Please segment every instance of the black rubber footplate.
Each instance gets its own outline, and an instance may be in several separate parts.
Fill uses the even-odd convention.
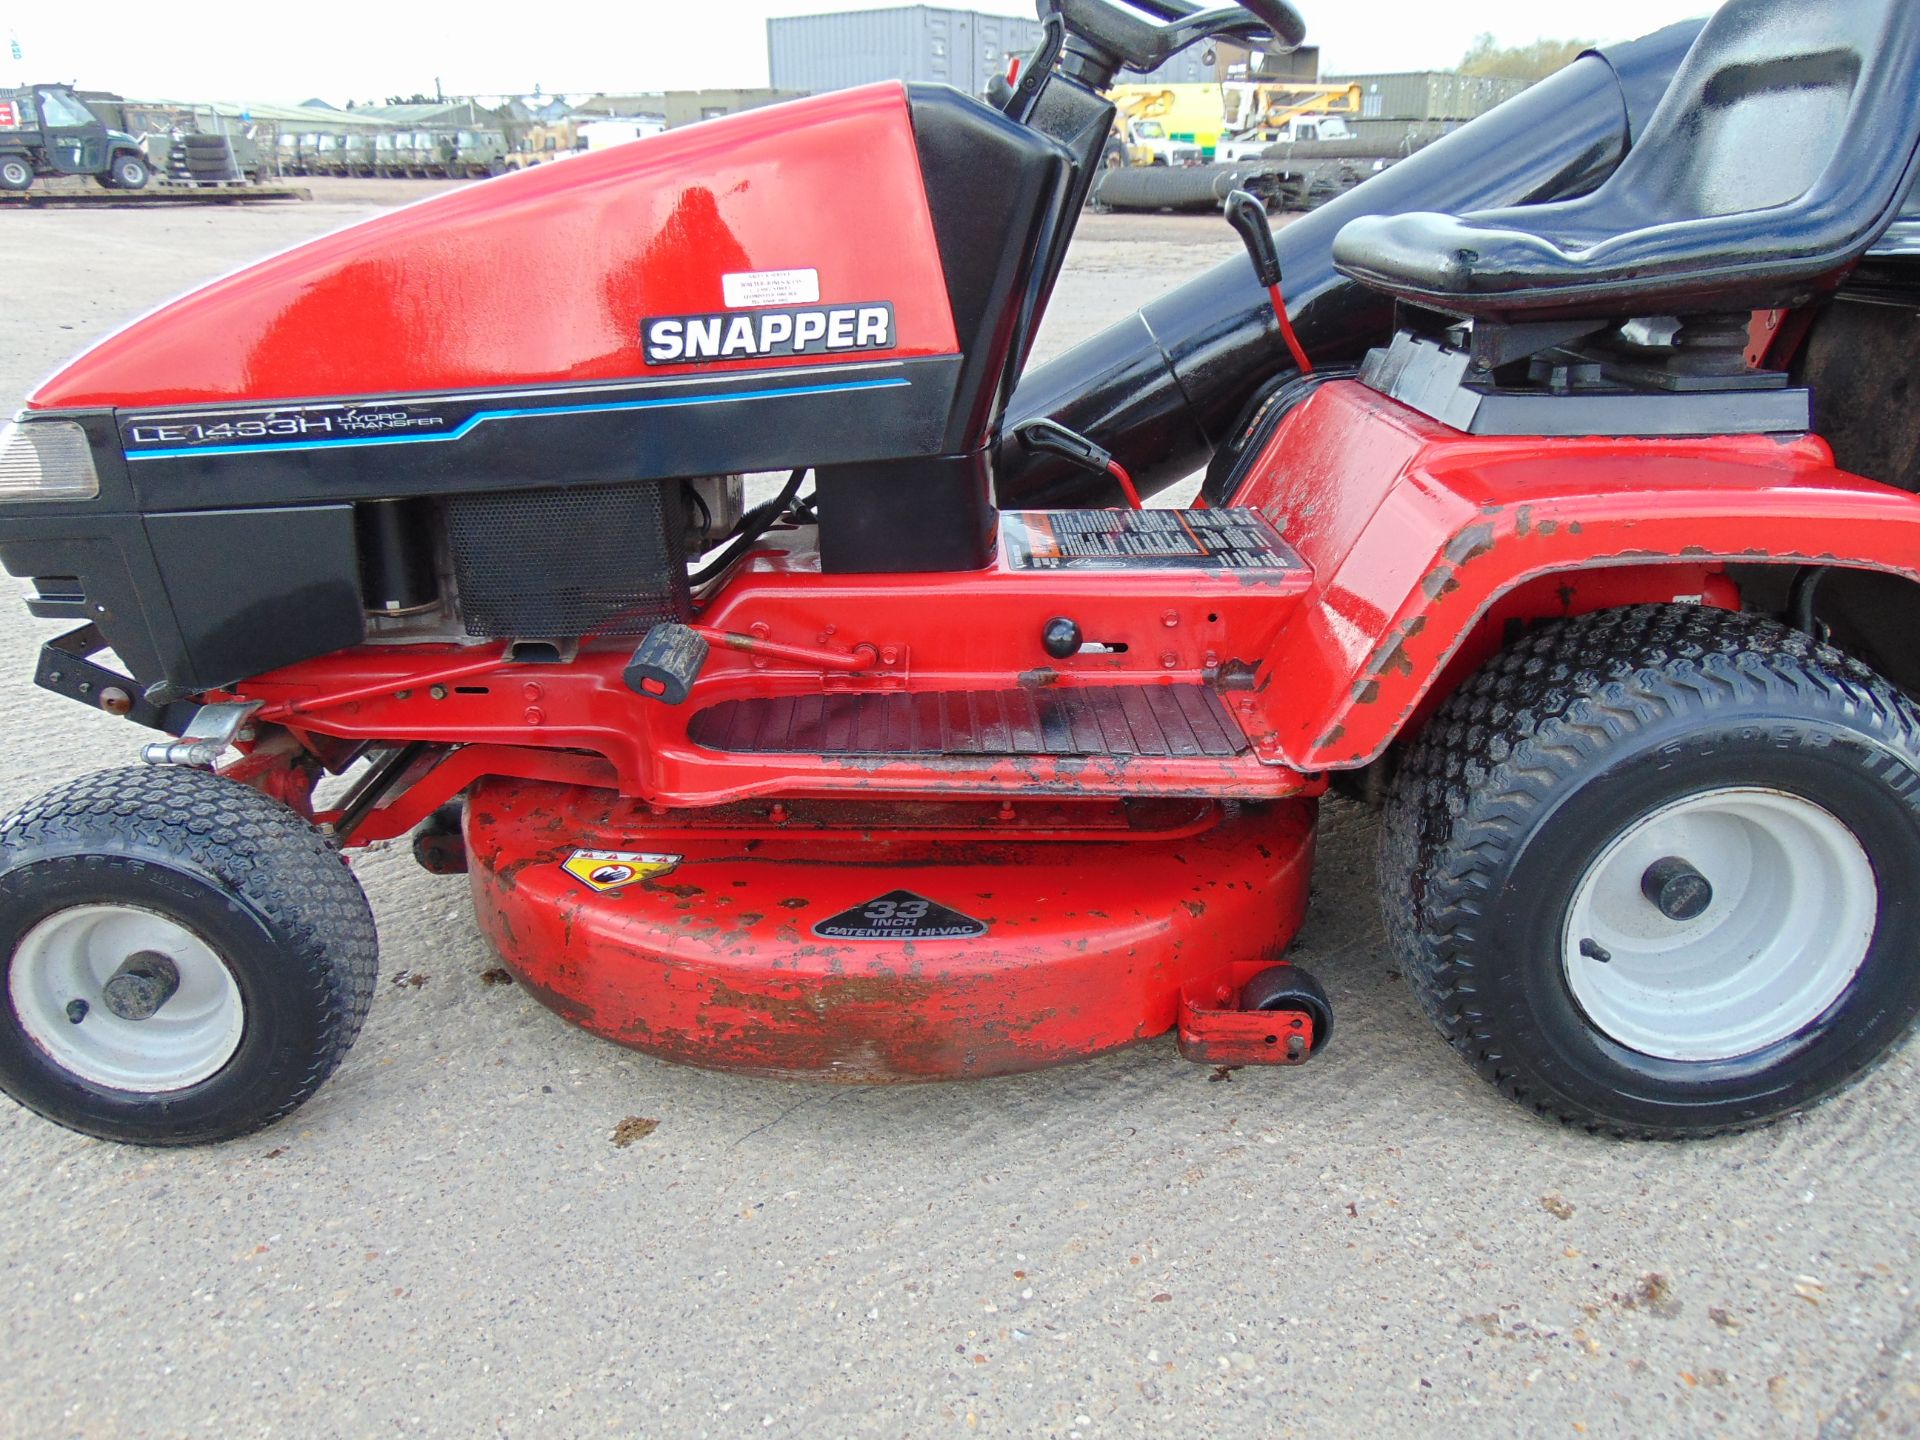
[[[840,694],[729,701],[701,710],[689,725],[689,738],[702,747],[732,753],[954,757],[1235,757],[1251,749],[1246,737],[1213,690],[1195,684],[961,691],[912,694]]]

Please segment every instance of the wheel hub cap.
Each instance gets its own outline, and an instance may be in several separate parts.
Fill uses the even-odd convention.
[[[234,1056],[244,1032],[244,1004],[231,972],[212,947],[185,926],[153,911],[126,905],[85,905],[57,912],[36,924],[19,942],[10,968],[9,994],[16,1015],[29,1038],[62,1067],[92,1084],[141,1094],[184,1089],[212,1077]]]
[[[1813,1022],[1844,994],[1865,960],[1877,923],[1878,891],[1871,860],[1849,828],[1824,808],[1802,797],[1762,788],[1727,788],[1689,797],[1641,819],[1616,838],[1588,868],[1576,886],[1563,941],[1563,965],[1573,996],[1593,1024],[1616,1042],[1647,1055],[1677,1061],[1713,1061],[1750,1054],[1792,1036]]]

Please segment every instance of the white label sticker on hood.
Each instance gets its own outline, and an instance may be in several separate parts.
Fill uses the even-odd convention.
[[[724,302],[730,309],[777,305],[814,304],[819,302],[821,293],[817,269],[730,273],[722,276]]]

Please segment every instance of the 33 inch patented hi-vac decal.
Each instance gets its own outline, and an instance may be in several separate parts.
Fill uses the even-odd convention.
[[[904,889],[896,890],[820,922],[813,927],[813,933],[819,938],[847,940],[918,940],[975,938],[986,933],[989,925]]]

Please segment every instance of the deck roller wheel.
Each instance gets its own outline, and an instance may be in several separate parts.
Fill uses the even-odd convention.
[[[313,1094],[342,1060],[370,1009],[376,978],[376,934],[365,896],[333,847],[314,827],[263,794],[205,771],[160,766],[105,772],[61,786],[0,824],[0,1089],[39,1114],[87,1135],[139,1144],[182,1145],[236,1138],[284,1117]]]
[[[1333,1031],[1333,1013],[1330,1001],[1323,987],[1311,974],[1290,964],[1281,964],[1260,972],[1244,985],[1241,995],[1241,1009],[1249,1011],[1300,1011],[1310,1016],[1313,1024],[1313,1042],[1309,1054],[1320,1054],[1324,1049]]]
[[[1920,802],[1920,709],[1899,689],[1840,651],[1761,616],[1671,605],[1614,610],[1545,626],[1489,663],[1450,698],[1410,748],[1388,801],[1380,869],[1390,942],[1423,1006],[1456,1050],[1508,1096],[1546,1116],[1627,1137],[1678,1138],[1749,1128],[1813,1104],[1863,1076],[1910,1030],[1920,1009]]]

